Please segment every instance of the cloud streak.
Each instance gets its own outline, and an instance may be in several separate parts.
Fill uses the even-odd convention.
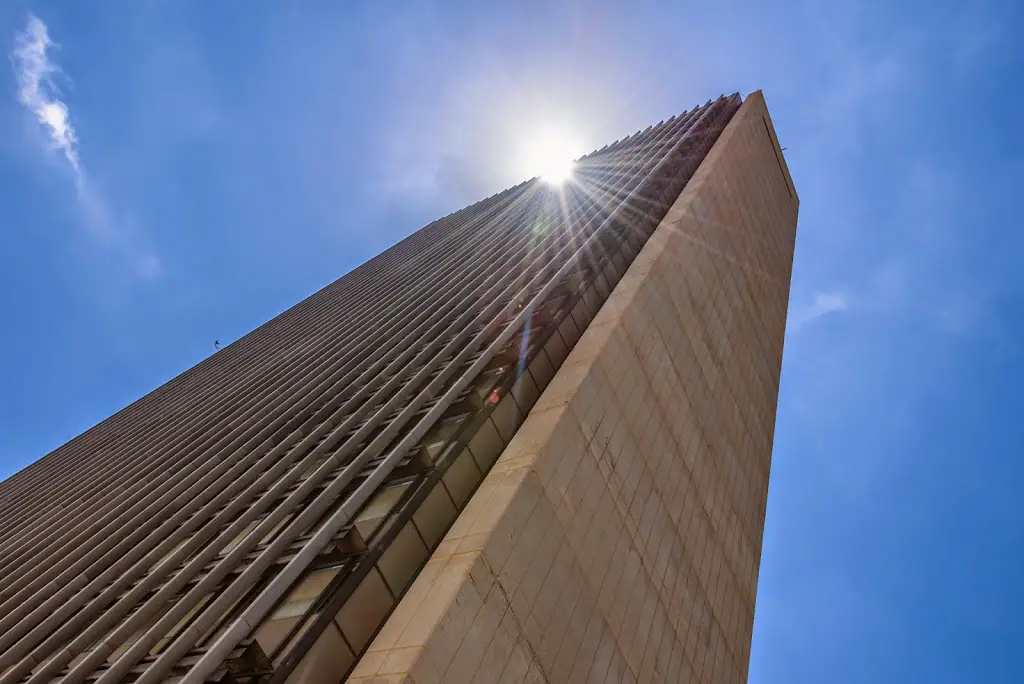
[[[52,146],[61,152],[75,173],[78,180],[81,180],[82,171],[77,148],[77,135],[70,121],[68,108],[60,98],[60,92],[54,81],[54,76],[61,73],[59,67],[50,60],[49,51],[54,45],[44,22],[30,13],[25,29],[16,36],[14,49],[11,56],[18,86],[18,99],[36,118],[46,130]]]
[[[138,275],[151,278],[160,272],[159,261],[155,255],[135,244],[131,235],[118,230],[109,207],[87,176],[78,151],[78,136],[72,123],[68,106],[61,98],[61,93],[55,78],[64,73],[51,58],[52,48],[57,46],[50,37],[46,23],[30,12],[25,28],[15,36],[14,46],[10,56],[13,65],[17,87],[17,99],[36,119],[46,134],[50,147],[62,155],[72,173],[78,204],[84,220],[94,239],[120,252],[132,262]]]

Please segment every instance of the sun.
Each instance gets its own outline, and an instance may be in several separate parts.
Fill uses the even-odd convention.
[[[545,156],[545,158],[539,161],[538,166],[539,177],[547,184],[555,186],[561,186],[571,178],[574,166],[574,162],[571,156],[567,154],[558,154],[554,153]]]
[[[542,131],[531,137],[524,149],[525,164],[531,175],[539,177],[544,183],[557,187],[561,186],[572,179],[576,159],[581,155],[580,146],[572,136],[560,131],[551,129]]]

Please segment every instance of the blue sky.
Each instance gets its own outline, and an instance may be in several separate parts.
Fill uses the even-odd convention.
[[[1020,199],[1024,170],[1024,136],[1019,125],[1022,10],[1013,2],[827,2],[735,3],[525,3],[506,8],[332,3],[194,3],[2,3],[0,37],[10,58],[0,77],[0,477],[10,474],[211,353],[215,338],[228,343],[432,219],[530,175],[516,155],[545,126],[569,130],[583,148],[595,147],[724,92],[764,89],[802,201],[750,682],[1018,682],[1024,665],[1021,569],[1024,559],[1020,401],[1022,313]],[[43,26],[48,34],[52,86],[28,80]]]

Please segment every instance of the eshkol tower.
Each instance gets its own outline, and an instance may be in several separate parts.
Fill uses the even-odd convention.
[[[798,202],[762,96],[719,98],[584,156],[559,188],[535,178],[434,222],[0,484],[0,684],[320,683],[355,682],[742,682],[746,679],[768,483]]]

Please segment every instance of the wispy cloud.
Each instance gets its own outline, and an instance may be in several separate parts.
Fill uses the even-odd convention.
[[[68,106],[61,98],[62,94],[56,79],[64,73],[51,57],[52,49],[58,46],[51,38],[46,24],[37,16],[29,14],[25,28],[16,35],[11,57],[17,84],[17,99],[38,121],[47,137],[50,147],[63,157],[72,173],[77,200],[83,219],[93,238],[123,254],[131,261],[137,274],[147,278],[157,275],[160,270],[159,261],[155,255],[135,245],[130,235],[118,229],[106,201],[91,182],[82,163],[78,147],[79,138],[72,123]]]
[[[14,49],[11,55],[18,87],[18,99],[37,119],[46,131],[54,148],[62,153],[78,178],[82,173],[77,148],[77,136],[70,121],[68,108],[60,98],[61,93],[53,77],[61,73],[59,67],[51,61],[49,51],[54,46],[45,23],[34,15],[30,14],[25,29],[16,36]]]
[[[849,305],[848,297],[842,293],[834,292],[817,292],[810,303],[798,308],[790,314],[790,326],[795,331],[820,318],[830,313],[845,311]]]

